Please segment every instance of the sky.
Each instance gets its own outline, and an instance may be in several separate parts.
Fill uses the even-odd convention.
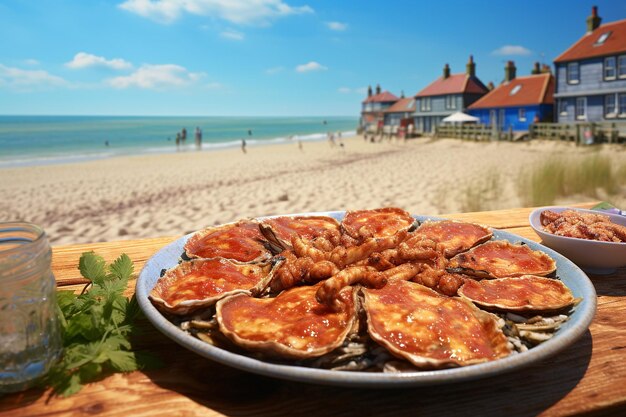
[[[470,53],[474,56],[478,77],[485,83],[499,83],[504,75],[504,62],[514,60],[518,75],[529,74],[535,60],[553,65],[551,61],[585,33],[586,18],[595,4],[604,22],[626,19],[626,1],[600,1],[564,0],[471,1],[253,0],[1,0],[0,11],[0,115],[118,115],[229,116],[357,116],[368,85],[412,96],[441,75],[444,64],[449,63],[452,73],[463,72]]]

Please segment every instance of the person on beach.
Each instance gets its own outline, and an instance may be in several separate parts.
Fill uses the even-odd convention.
[[[243,139],[241,141],[241,149],[244,154],[246,154],[247,153],[246,148],[246,141],[247,140]]]
[[[300,151],[303,151],[303,145],[301,140],[299,138],[298,141],[298,146]]]
[[[202,132],[200,128],[198,127],[196,127],[195,132],[195,140],[196,148],[197,150],[201,150],[202,138]]]
[[[187,135],[187,131],[186,128],[183,127],[181,133],[181,142],[184,146],[186,139]]]
[[[177,151],[180,150],[181,135],[180,132],[177,132],[175,141],[176,145]]]
[[[333,148],[334,148],[336,144],[335,140],[334,135],[332,132],[328,132],[327,135],[329,142],[330,147]]]

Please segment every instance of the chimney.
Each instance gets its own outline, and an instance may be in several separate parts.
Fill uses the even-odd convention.
[[[535,62],[534,65],[533,70],[532,68],[531,74],[536,75],[541,73],[541,69],[540,64],[539,62]]]
[[[377,84],[376,89],[376,95],[377,95],[381,93],[381,88],[379,84]]]
[[[448,64],[446,63],[443,69],[443,78],[446,79],[450,77],[450,68]]]
[[[601,19],[598,15],[598,10],[597,6],[593,6],[591,15],[586,19],[587,27],[587,33],[591,33],[592,32],[599,27],[601,23]]]
[[[368,97],[371,97],[372,95],[372,88],[370,84],[368,87],[367,93]]]
[[[551,73],[551,66],[547,64],[543,64],[541,68],[541,73]]]
[[[509,82],[516,78],[516,68],[514,62],[509,60],[506,64],[505,69],[505,77],[504,82]]]
[[[495,87],[494,83],[491,81],[490,81],[487,86],[488,90],[490,91],[494,89]]]
[[[403,90],[401,90],[401,98],[404,99],[405,97],[405,95]]]
[[[472,54],[471,56],[470,54],[468,63],[466,65],[466,71],[467,75],[471,77],[475,77],[476,66],[474,62]]]

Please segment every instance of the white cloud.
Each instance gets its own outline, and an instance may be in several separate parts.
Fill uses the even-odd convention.
[[[26,65],[33,66],[37,66],[41,63],[38,60],[34,59],[30,58],[32,59],[28,59],[24,60],[24,62]]]
[[[183,1],[177,0],[127,0],[117,6],[123,9],[160,23],[171,23],[178,19],[185,13],[225,20],[237,24],[254,24],[264,25],[269,24],[271,20],[285,16],[309,13],[313,13],[313,9],[308,6],[291,6],[281,0],[187,0]]]
[[[184,87],[196,83],[206,75],[203,73],[194,73],[187,71],[184,67],[173,64],[169,64],[155,65],[145,64],[128,76],[121,76],[109,79],[107,83],[115,88],[122,89],[134,87],[145,89],[161,89],[169,87]]]
[[[24,70],[19,68],[11,67],[0,64],[0,86],[6,86],[17,89],[27,89],[51,87],[65,87],[70,85],[67,81],[60,77],[51,74],[43,70]]]
[[[65,64],[66,67],[74,69],[81,69],[91,67],[104,67],[116,70],[132,69],[132,64],[120,58],[116,58],[108,60],[106,58],[83,52],[79,52],[74,56],[73,60]]]
[[[532,51],[522,46],[518,45],[505,45],[491,52],[493,55],[506,56],[527,56],[532,54]]]
[[[338,92],[344,94],[352,94],[352,93],[356,94],[363,95],[367,93],[367,88],[365,87],[352,88],[346,87],[340,87],[339,89],[338,87]]]
[[[324,71],[328,69],[328,68],[314,61],[312,61],[305,64],[299,65],[296,67],[296,71],[301,73],[317,71]]]
[[[343,31],[347,29],[348,25],[345,23],[334,21],[330,21],[332,22],[326,22],[327,27],[332,30],[337,31]]]
[[[222,31],[220,34],[221,37],[226,39],[240,41],[244,39],[245,35],[241,32],[235,31],[236,30],[227,29],[229,30]]]
[[[265,70],[266,74],[273,75],[281,72],[284,71],[285,68],[282,66],[279,66],[275,67],[269,68]]]

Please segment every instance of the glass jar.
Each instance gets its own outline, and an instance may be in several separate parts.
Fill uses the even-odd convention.
[[[0,392],[16,392],[30,387],[46,374],[55,361],[60,357],[61,343],[56,310],[56,289],[55,280],[51,270],[51,249],[44,231],[36,225],[20,222],[0,223]]]

